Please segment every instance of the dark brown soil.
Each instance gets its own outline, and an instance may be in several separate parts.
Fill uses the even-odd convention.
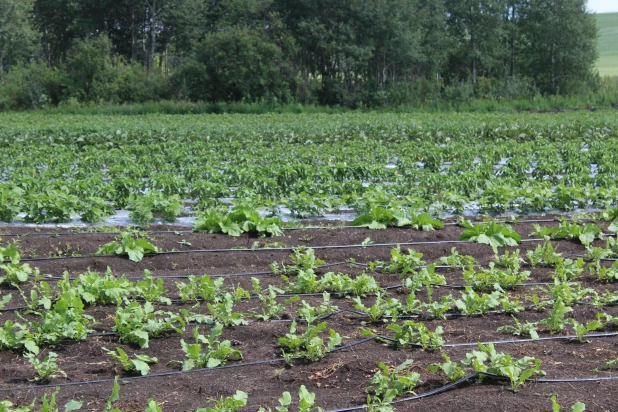
[[[249,394],[247,411],[277,406],[281,392],[290,391],[296,401],[301,384],[316,394],[316,405],[328,410],[363,404],[366,400],[365,389],[379,362],[395,366],[410,358],[423,382],[415,391],[419,394],[444,386],[445,376],[426,371],[428,365],[442,361],[440,353],[415,349],[397,350],[376,340],[333,353],[314,363],[296,361],[287,366],[281,362],[123,381],[116,406],[123,411],[144,411],[149,398],[156,400],[165,411],[189,411],[208,406],[209,400],[232,395],[239,389]],[[550,395],[556,393],[564,411],[577,401],[585,402],[588,411],[618,411],[618,381],[549,384],[545,383],[527,383],[515,394],[507,383],[486,381],[482,384],[473,382],[434,397],[397,405],[396,410],[444,411],[511,410],[551,411]],[[89,269],[102,272],[110,266],[116,276],[141,277],[146,268],[155,276],[219,275],[269,271],[268,265],[274,261],[289,263],[289,252],[257,249],[150,256],[138,264],[121,257],[92,257],[31,262],[41,273],[60,276],[66,271],[73,277]],[[149,234],[150,241],[165,250],[226,249],[281,242],[288,247],[309,246],[358,245],[369,237],[374,244],[458,240],[462,228],[448,225],[444,230],[432,232],[397,229],[374,231],[364,229],[302,230],[286,232],[286,237],[265,239],[198,233]],[[56,378],[44,383],[52,385],[128,376],[100,349],[121,346],[129,353],[140,353],[158,357],[159,363],[150,369],[153,374],[180,370],[178,361],[184,359],[179,340],[192,341],[192,327],[183,332],[152,340],[145,350],[118,343],[115,336],[91,337],[85,342],[66,342],[51,350],[58,353],[60,366],[69,378]],[[604,363],[618,357],[616,337],[590,339],[588,343],[561,340],[497,345],[496,349],[516,357],[533,356],[540,359],[548,378],[584,378],[613,376],[617,371],[604,368]],[[290,320],[301,303],[292,303],[279,322],[257,322],[225,329],[222,335],[242,351],[244,360],[230,361],[228,365],[278,358],[282,353],[276,341],[290,331]],[[432,330],[442,325],[446,343],[471,343],[517,338],[496,332],[497,327],[514,323],[510,315],[497,314],[481,317],[459,317],[424,322]],[[102,244],[114,240],[115,235],[95,234],[76,234],[68,236],[25,236],[18,239],[24,258],[94,253]],[[32,385],[33,368],[17,353],[2,351],[0,355],[0,388],[5,389]],[[101,411],[111,392],[112,382],[62,387],[58,397],[60,405],[71,399],[84,401],[84,410]],[[347,262],[352,258],[361,264],[376,260],[389,261],[392,245],[316,250],[316,255],[328,263]],[[328,319],[328,326],[344,336],[344,344],[364,339],[359,330],[368,327],[377,333],[388,335],[387,323],[366,324],[367,319],[351,312],[342,312]],[[471,243],[445,243],[408,246],[423,253],[425,262],[433,263],[456,247],[460,254],[471,254],[483,265],[494,256],[490,247]],[[4,391],[0,397],[22,406],[54,389],[53,388]],[[85,311],[99,321],[96,330],[111,331],[116,307],[92,306]],[[585,247],[575,242],[557,240],[558,252],[566,254],[585,254]],[[581,305],[570,315],[580,322],[594,320],[598,309]],[[599,283],[589,274],[580,279],[585,287],[614,292],[617,285]],[[533,268],[529,282],[549,282],[553,271],[546,268]],[[348,264],[317,271],[319,275],[332,271],[358,275],[364,268]],[[517,288],[509,294],[528,303],[533,292],[542,295],[542,291],[532,288]],[[251,276],[225,277],[226,284],[251,289]],[[401,284],[400,276],[374,273],[381,287]],[[462,285],[463,281],[461,270],[442,270],[449,285]],[[260,310],[260,302],[252,300],[237,304],[234,311],[246,313]],[[458,361],[476,347],[444,348],[451,358]],[[535,321],[547,317],[546,313],[527,311],[516,316],[521,321]],[[170,299],[179,296],[175,283],[187,280],[167,278],[164,282]],[[283,281],[274,275],[256,275],[264,285],[283,286]],[[1,284],[2,296],[11,291],[14,297],[9,307],[22,306],[19,292]],[[351,298],[333,298],[333,304],[342,309],[354,309]],[[533,230],[531,224],[518,224],[513,227],[526,239]],[[157,305],[158,309],[176,312],[192,305],[174,304],[170,306]],[[450,293],[458,298],[460,290],[442,288],[434,290],[434,297]],[[541,242],[531,242],[518,245],[521,256]],[[394,289],[389,296],[405,301],[408,291]],[[14,312],[2,312],[0,321],[17,320]],[[22,228],[4,228],[4,233],[28,232]],[[603,311],[618,317],[618,308],[607,307]],[[313,306],[322,301],[320,297],[305,297]],[[195,309],[196,313],[209,314],[205,305]],[[366,305],[373,304],[375,297],[363,298]],[[426,292],[419,292],[418,297],[425,300]],[[202,333],[207,334],[208,326],[201,326]],[[29,294],[30,287],[24,285],[23,291]],[[573,334],[570,326],[563,334]],[[4,236],[3,244],[12,239]]]

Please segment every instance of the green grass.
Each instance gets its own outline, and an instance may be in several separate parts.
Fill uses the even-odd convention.
[[[597,18],[599,29],[599,38],[598,45],[600,57],[597,63],[597,67],[601,76],[618,76],[618,13],[605,13],[603,14],[598,14]]]

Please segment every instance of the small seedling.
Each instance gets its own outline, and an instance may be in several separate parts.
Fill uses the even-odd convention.
[[[154,364],[158,363],[158,359],[155,357],[151,357],[141,354],[134,354],[135,358],[131,359],[125,351],[121,348],[117,347],[115,352],[107,349],[103,347],[102,349],[112,358],[120,363],[125,372],[131,372],[137,371],[143,376],[148,375],[150,368],[149,364]]]

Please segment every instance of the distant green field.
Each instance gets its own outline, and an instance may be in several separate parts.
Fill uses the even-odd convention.
[[[606,13],[604,14],[598,14],[597,18],[599,29],[599,42],[598,42],[600,57],[597,63],[597,67],[601,75],[609,75],[618,76],[618,13]]]

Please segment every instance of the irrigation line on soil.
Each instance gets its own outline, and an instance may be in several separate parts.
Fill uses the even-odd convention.
[[[273,363],[284,362],[285,358],[275,358],[273,359],[263,360],[245,363],[220,366],[213,368],[206,368],[194,369],[186,371],[174,371],[155,374],[133,376],[131,377],[119,378],[118,382],[130,381],[132,380],[150,378],[171,376],[192,373],[207,371],[215,371],[219,370]],[[102,379],[96,380],[44,385],[32,386],[25,386],[9,388],[0,388],[0,392],[39,389],[83,385],[114,382],[115,379]],[[365,339],[347,344],[329,351],[331,353],[353,347],[376,339],[376,337],[371,337]]]
[[[131,381],[139,379],[163,377],[208,371],[213,371],[265,364],[272,363],[284,362],[285,358],[275,358],[273,359],[256,361],[252,362],[228,365],[221,366],[214,368],[203,368],[184,371],[173,371],[154,374],[133,376],[130,377],[118,378],[118,382],[122,382]],[[0,388],[0,392],[53,388],[58,387],[76,386],[103,383],[111,383],[115,381],[115,379],[108,378],[88,381],[70,382],[57,384],[53,384],[33,386],[25,386],[9,388]]]
[[[328,293],[336,298],[344,298],[351,295],[344,292],[325,291],[320,293],[289,293],[279,294],[275,296],[276,298],[305,297],[316,297],[323,296],[324,293]],[[466,289],[466,285],[431,284],[430,287],[458,290]],[[548,282],[537,282],[533,283],[528,283],[513,285],[513,287],[527,287],[552,285],[554,283]],[[179,298],[175,298],[170,301],[174,304],[198,303],[207,302],[203,299],[198,299],[190,301],[184,301]],[[211,277],[244,276],[259,274],[268,274],[273,272],[258,272],[254,273],[225,275],[211,275]],[[0,313],[29,309],[27,306],[1,309]],[[406,286],[403,284],[382,287],[383,290],[392,290],[401,288]],[[180,278],[188,278],[189,276],[153,277],[153,279]],[[320,266],[321,268],[330,266],[334,266],[349,263],[347,262],[341,262]],[[259,295],[250,295],[249,299],[260,299]],[[140,277],[127,277],[126,279],[143,279]],[[144,304],[147,300],[133,300]],[[364,296],[376,296],[376,293],[371,293]],[[45,278],[53,280],[60,280],[63,278]],[[591,303],[583,302],[577,304],[588,305]],[[569,282],[573,284],[578,284],[582,282]],[[459,314],[445,314],[446,316],[451,315],[461,315]],[[68,280],[77,280],[77,278],[71,278]],[[352,313],[362,314],[362,312],[354,312]],[[416,317],[421,315],[412,315]],[[405,318],[405,316],[399,318]]]
[[[561,336],[541,337],[537,339],[519,339],[505,340],[481,342],[471,343],[473,342],[445,344],[441,347],[449,348],[478,346],[478,344],[489,345],[514,344],[546,341],[569,340],[579,339],[576,335],[569,335],[567,336]],[[605,338],[618,336],[618,333],[603,333],[601,334],[588,334],[583,336],[582,338]],[[375,335],[376,339],[397,343],[398,341],[389,337],[381,335]],[[422,348],[421,345],[410,344],[406,346]]]
[[[472,244],[485,245],[472,241],[450,240],[444,241],[412,242],[403,242],[376,244],[331,245],[327,246],[314,246],[306,249],[322,250],[337,249],[367,248],[380,247],[413,246],[447,244]],[[153,256],[179,254],[204,253],[251,252],[293,251],[300,247],[286,247],[284,248],[270,248],[248,249],[209,249],[159,252],[147,255],[145,256]],[[51,258],[26,258],[19,260],[23,262],[44,261],[48,261],[66,259],[78,259],[99,258],[118,257],[125,258],[125,255],[88,255],[84,256],[63,256]],[[523,242],[543,242],[547,240],[543,239],[533,238],[520,241]]]
[[[273,271],[264,271],[262,272],[234,273],[232,274],[210,274],[209,277],[236,277],[257,276],[273,274]],[[171,276],[152,276],[152,279],[188,279],[191,277],[197,275],[175,275]],[[348,264],[362,266],[364,265],[351,262],[335,262],[337,263],[326,264],[318,266],[314,269],[320,269]],[[64,280],[64,277],[56,276],[43,276],[41,281],[57,281]],[[124,276],[117,279],[125,279],[129,280],[138,279],[143,279],[143,276],[130,276],[128,277]],[[68,281],[74,281],[79,279],[79,277],[69,277]],[[29,277],[35,277],[35,275],[29,275]],[[448,268],[448,266],[444,266],[444,268]]]
[[[174,376],[185,374],[209,371],[213,371],[281,362],[286,360],[283,358],[275,358],[273,359],[263,360],[238,364],[226,365],[214,368],[203,368],[184,371],[173,371],[147,375],[143,376],[141,375],[123,378],[119,378],[117,382],[123,382],[141,379]],[[21,386],[9,388],[0,388],[0,392],[10,392],[24,390],[44,389],[49,388],[86,385],[104,383],[110,383],[116,380],[109,378],[96,380],[33,386]],[[441,393],[472,379],[478,375],[478,373],[473,373],[453,383],[429,392],[411,397],[391,402],[390,404],[406,402],[415,400]],[[527,380],[539,383],[568,383],[618,380],[618,376],[614,377],[572,378],[542,379],[533,379]],[[382,338],[381,336],[373,336],[365,339],[347,344],[329,351],[329,353],[343,350]],[[365,405],[333,410],[328,412],[341,412],[364,409]],[[496,344],[501,343],[513,343],[535,341],[526,339],[515,341],[497,341]],[[509,379],[503,376],[486,373],[482,374],[500,379]],[[564,339],[567,337],[552,337],[537,340],[553,340]],[[601,337],[609,334],[591,334],[583,337]],[[477,343],[469,345],[479,345]],[[451,344],[454,345],[463,345],[461,344]]]
[[[418,400],[424,398],[437,395],[459,386],[476,378],[480,375],[484,375],[503,380],[508,380],[511,378],[504,376],[483,372],[479,373],[475,372],[462,378],[459,380],[428,392],[418,395],[406,398],[400,399],[387,403],[387,405],[390,405]],[[577,383],[588,382],[611,381],[618,380],[618,376],[613,377],[604,377],[582,378],[569,378],[549,379],[545,378],[533,379],[528,379],[527,382],[544,383]],[[324,411],[327,412],[343,412],[354,411],[363,409],[367,409],[367,405],[360,405],[346,408],[335,409]]]
[[[581,378],[540,378],[536,379],[532,378],[526,380],[526,382],[541,383],[557,383],[588,382],[609,381],[618,380],[618,376],[611,376],[607,377],[603,377]],[[510,380],[510,378],[506,376],[491,373],[487,372],[479,372],[478,375],[485,375],[493,378],[506,380]]]
[[[406,402],[412,401],[436,395],[445,392],[477,377],[479,373],[474,373],[458,380],[458,381],[448,384],[444,386],[422,394],[409,397],[386,403],[389,405]],[[335,409],[324,411],[327,412],[345,412],[365,409],[368,407],[365,405],[362,405],[345,408]]]

